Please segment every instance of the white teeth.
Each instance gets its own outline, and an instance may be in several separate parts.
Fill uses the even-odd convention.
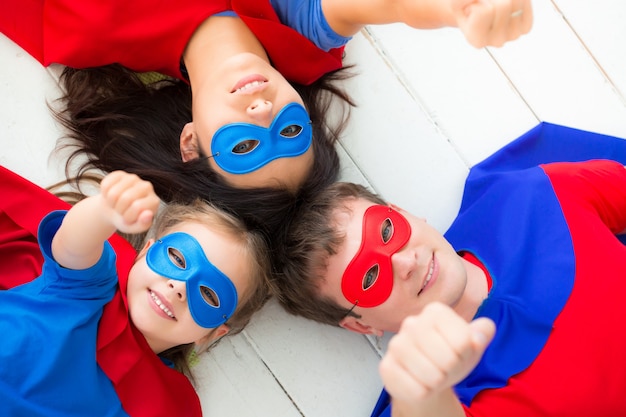
[[[422,287],[418,293],[418,295],[423,291],[426,286],[427,286],[431,279],[434,271],[434,261],[431,261],[429,268],[428,274],[426,279]]]
[[[236,88],[236,92],[239,92],[247,90],[249,88],[255,87],[259,85],[263,84],[263,81],[254,81],[249,83],[248,83],[241,87],[237,89]]]
[[[432,277],[434,270],[434,262],[431,262],[427,278],[425,282],[424,287],[428,284]]]
[[[157,305],[171,318],[175,318],[174,314],[165,306],[155,293],[151,291],[150,295]]]

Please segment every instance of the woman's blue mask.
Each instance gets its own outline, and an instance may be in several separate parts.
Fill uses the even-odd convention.
[[[214,328],[224,323],[231,317],[235,310],[238,302],[237,290],[231,280],[208,260],[199,242],[189,234],[181,232],[176,232],[165,236],[158,240],[148,249],[146,257],[148,266],[156,273],[164,277],[185,282],[189,309],[194,320],[199,326],[207,328]]]
[[[294,102],[286,105],[276,116],[268,128],[263,127],[248,123],[231,123],[223,126],[217,130],[212,139],[211,152],[216,162],[224,171],[234,174],[243,174],[251,172],[278,158],[298,156],[306,152],[310,147],[312,140],[312,129],[308,113],[302,105]]]

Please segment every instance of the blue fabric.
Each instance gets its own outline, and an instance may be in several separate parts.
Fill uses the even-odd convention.
[[[44,264],[41,276],[31,282],[0,293],[0,332],[3,336],[0,342],[0,415],[7,416],[49,417],[53,416],[126,416],[111,382],[96,363],[96,340],[98,325],[104,305],[110,301],[117,289],[117,277],[115,267],[115,254],[107,241],[102,257],[92,268],[78,271],[63,268],[52,259],[51,242],[66,213],[62,210],[50,214],[42,220],[39,230],[40,247],[44,256]]]
[[[277,113],[269,127],[258,126],[253,124],[240,122],[227,124],[218,129],[212,138],[211,149],[214,160],[223,170],[235,174],[243,174],[252,172],[278,158],[298,156],[306,152],[312,144],[312,129],[309,116],[305,108],[301,104],[293,102],[287,104]],[[242,151],[238,151],[238,147],[250,140],[255,141],[254,145]],[[290,129],[296,129],[295,133]]]
[[[575,273],[575,258],[569,229],[549,180],[540,167],[491,175],[488,182],[476,188],[469,181],[466,187],[466,207],[460,213],[445,236],[455,249],[473,253],[489,271],[493,284],[488,297],[479,308],[477,315],[491,318],[497,325],[496,335],[477,366],[455,389],[459,398],[466,406],[481,389],[505,387],[509,377],[526,369],[540,352],[550,335],[553,322],[564,306],[573,288]]]
[[[457,251],[468,250],[478,257],[491,274],[493,286],[488,298],[479,309],[477,316],[491,317],[497,324],[498,331],[480,363],[470,375],[455,388],[460,399],[466,406],[481,389],[503,387],[509,377],[527,368],[538,354],[548,338],[554,320],[563,307],[573,286],[575,261],[568,228],[549,180],[537,165],[562,161],[574,162],[592,159],[610,159],[626,164],[626,140],[546,123],[542,123],[473,168],[468,177],[459,214],[445,236]],[[523,345],[510,342],[524,340]]]
[[[321,0],[271,0],[272,5],[282,23],[292,28],[313,42],[319,48],[325,51],[345,45],[352,38],[341,36],[335,33],[329,25],[323,13],[321,5]]]
[[[391,417],[391,400],[390,396],[387,391],[383,389],[372,412],[371,417]]]
[[[544,122],[538,125],[473,167],[470,171],[467,181],[474,183],[479,181],[488,180],[489,175],[503,171],[513,171],[532,167],[542,164],[554,162],[574,162],[592,159],[608,159],[625,163],[624,150],[626,143],[624,139],[614,137]]]
[[[321,5],[321,0],[271,0],[272,5],[282,23],[296,31],[310,40],[319,48],[325,51],[345,45],[352,38],[342,36],[335,33],[328,23],[323,13]],[[218,16],[236,16],[235,12],[231,11],[226,11],[216,14]]]
[[[477,316],[488,316],[495,320],[498,330],[494,339],[480,363],[469,376],[455,387],[461,401],[467,406],[478,392],[489,387],[503,387],[510,376],[527,368],[537,356],[548,338],[552,323],[566,302],[572,288],[575,270],[571,237],[549,179],[538,165],[553,162],[568,161],[572,162],[593,159],[611,159],[626,165],[626,140],[543,122],[471,169],[469,173],[459,214],[445,235],[457,251],[466,250],[474,254],[484,265],[492,277],[493,285],[488,298],[479,309]],[[391,416],[390,397],[384,389],[371,416]],[[522,339],[522,346],[515,346]]]

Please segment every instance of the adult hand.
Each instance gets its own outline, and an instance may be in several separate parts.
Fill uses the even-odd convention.
[[[495,332],[495,324],[490,320],[483,317],[468,323],[449,307],[440,303],[430,303],[419,315],[406,318],[399,331],[390,341],[388,349],[379,366],[379,370],[386,389],[395,403],[400,402],[404,410],[410,409],[416,412],[425,408],[432,410],[432,405],[440,402],[433,399],[463,379],[478,363]]]
[[[502,46],[505,42],[514,40],[531,30],[533,19],[533,13],[530,0],[449,0],[451,9],[457,25],[470,44],[478,48],[489,46]]]
[[[147,230],[151,225],[159,206],[159,199],[154,191],[151,183],[143,180],[136,175],[127,173],[123,171],[114,171],[109,174],[102,180],[100,190],[101,198],[110,209],[108,212],[112,224],[119,230],[126,233],[140,233]]]

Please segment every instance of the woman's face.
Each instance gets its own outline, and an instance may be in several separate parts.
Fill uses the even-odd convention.
[[[310,121],[301,97],[283,76],[268,63],[254,54],[243,53],[233,56],[211,71],[200,85],[192,85],[193,100],[192,105],[193,122],[187,125],[181,136],[181,153],[184,161],[196,158],[202,154],[210,157],[208,163],[232,185],[239,188],[271,187],[295,190],[303,183],[313,165],[313,151],[310,145],[311,135]]]

